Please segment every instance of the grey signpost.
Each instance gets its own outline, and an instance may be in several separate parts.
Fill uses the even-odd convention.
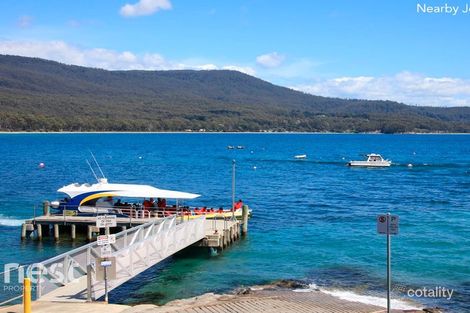
[[[387,237],[387,313],[390,313],[391,307],[390,299],[391,285],[391,235],[398,235],[398,225],[399,217],[396,215],[391,215],[389,212],[385,215],[381,215],[377,216],[377,232],[380,234],[385,234]]]
[[[101,262],[101,266],[103,267],[104,271],[104,276],[105,294],[105,298],[104,298],[106,303],[108,303],[108,281],[107,268],[111,266],[112,266],[112,261],[106,259],[102,261]]]
[[[104,272],[105,297],[105,302],[108,303],[108,267],[113,266],[114,260],[112,257],[112,253],[111,244],[113,244],[117,241],[115,235],[101,235],[103,236],[98,236],[97,240],[97,244],[101,247],[101,253],[100,266],[103,268]],[[106,227],[109,225],[114,223],[113,221],[109,222],[102,223],[101,227],[102,226]],[[111,278],[112,279],[115,277]]]

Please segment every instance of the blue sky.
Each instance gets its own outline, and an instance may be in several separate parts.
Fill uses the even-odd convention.
[[[412,104],[453,106],[470,105],[470,34],[470,13],[465,13],[466,1],[438,1],[392,0],[374,1],[356,0],[304,1],[256,0],[82,0],[78,1],[36,0],[2,0],[0,4],[0,53],[42,57],[66,63],[110,69],[230,69],[239,70],[277,84],[316,94],[353,98],[390,99]],[[417,13],[417,5],[441,6],[459,6],[458,14],[442,13]]]

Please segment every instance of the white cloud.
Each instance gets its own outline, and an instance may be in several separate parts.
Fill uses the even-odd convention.
[[[119,52],[102,48],[84,49],[76,46],[70,45],[62,41],[49,41],[45,42],[37,41],[33,42],[21,41],[2,41],[0,44],[0,53],[5,54],[33,57],[37,57],[69,64],[99,68],[116,70],[123,69],[164,69],[171,66],[163,57],[151,54],[146,54],[142,56],[138,56],[129,51]]]
[[[197,69],[204,70],[216,70],[219,68],[216,65],[212,64],[201,64],[203,65],[199,65],[198,64]]]
[[[120,10],[120,14],[125,17],[133,17],[146,15],[150,15],[160,10],[171,10],[172,6],[169,0],[140,0],[134,4],[125,4]]]
[[[222,66],[222,69],[227,70],[238,71],[244,73],[248,75],[254,76],[256,73],[254,69],[250,67],[246,66],[247,67],[242,66],[230,65],[225,65],[227,66]]]
[[[284,56],[276,52],[275,52],[265,54],[257,56],[256,58],[256,62],[260,65],[264,67],[271,68],[277,67],[281,65],[285,58]]]
[[[17,26],[21,28],[27,28],[31,26],[33,19],[32,17],[27,15],[22,15],[24,16],[20,16],[17,21]]]
[[[420,74],[408,72],[401,72],[395,75],[378,77],[368,76],[342,77],[324,80],[320,80],[308,85],[299,85],[292,88],[294,89],[317,95],[348,98],[354,98],[376,100],[391,100],[413,105],[440,106],[470,106],[470,80],[448,77],[430,77]]]
[[[169,60],[156,53],[152,53],[136,54],[130,51],[125,51],[121,52],[107,49],[99,48],[86,49],[71,45],[61,41],[36,41],[32,42],[26,41],[0,41],[0,54],[16,55],[30,57],[35,57],[57,61],[62,63],[89,67],[100,68],[111,70],[177,70],[181,69],[212,70],[223,69],[239,71],[253,76],[256,72],[250,67],[235,65],[218,65],[210,63],[197,63],[196,61],[180,62]]]

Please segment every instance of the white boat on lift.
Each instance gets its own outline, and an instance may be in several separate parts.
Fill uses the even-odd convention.
[[[372,153],[367,155],[367,160],[363,161],[351,161],[347,164],[350,166],[363,167],[390,167],[392,163],[392,161],[384,159],[380,154],[376,154]]]

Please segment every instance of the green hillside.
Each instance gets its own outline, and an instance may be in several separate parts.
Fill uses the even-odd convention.
[[[262,80],[234,71],[110,71],[67,65],[40,59],[0,55],[0,130],[9,131],[177,131],[204,129],[208,131],[323,131],[346,132],[470,132],[470,108],[443,108],[410,106],[390,101],[350,100],[313,96],[274,85]]]

